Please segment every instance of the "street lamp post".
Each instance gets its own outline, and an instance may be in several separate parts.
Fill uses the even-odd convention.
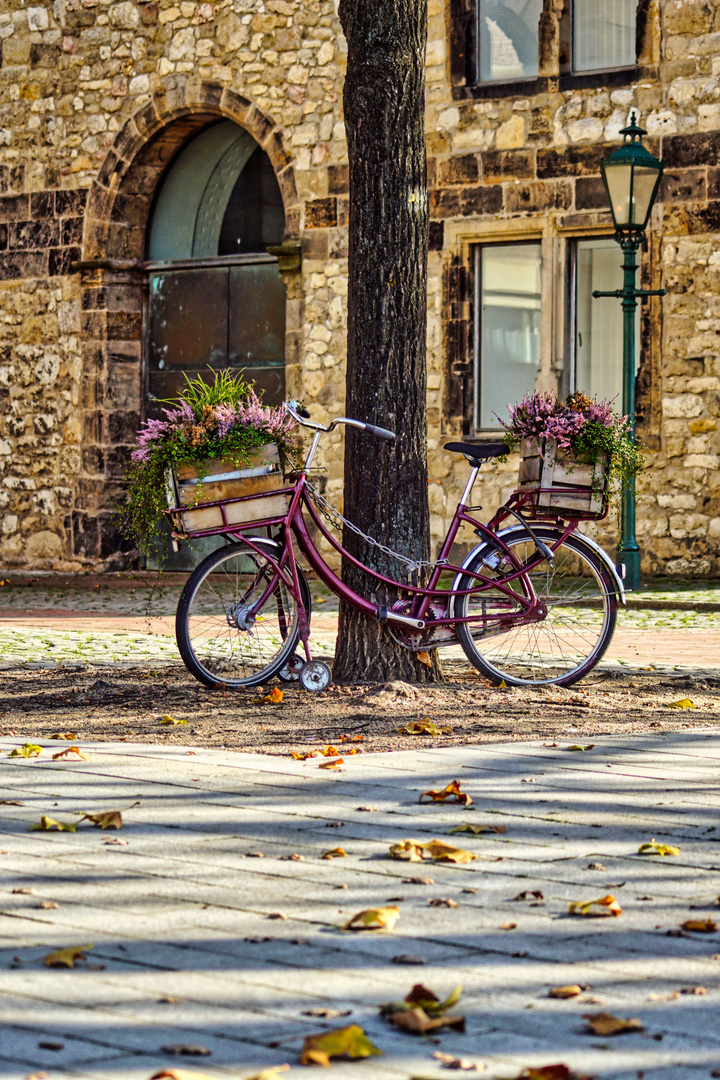
[[[665,295],[665,290],[636,290],[637,252],[644,239],[648,221],[662,176],[663,164],[642,146],[642,137],[647,132],[636,125],[636,115],[633,111],[628,128],[621,129],[626,141],[611,156],[601,162],[602,175],[615,226],[615,240],[623,250],[623,289],[610,292],[593,291],[593,297],[611,297],[621,299],[623,315],[623,412],[628,418],[628,432],[633,442],[635,438],[635,313],[638,298]],[[617,564],[625,566],[625,583],[630,590],[638,590],[640,583],[640,552],[635,533],[635,511],[636,507],[635,480],[633,476],[626,483],[622,493],[621,536],[617,551]]]

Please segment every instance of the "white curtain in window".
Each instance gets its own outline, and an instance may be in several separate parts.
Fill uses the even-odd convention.
[[[635,31],[638,0],[573,0],[573,69],[578,72],[609,69],[633,66],[636,61]]]
[[[538,72],[539,19],[542,13],[543,0],[479,0],[480,82],[495,82],[537,77]]]

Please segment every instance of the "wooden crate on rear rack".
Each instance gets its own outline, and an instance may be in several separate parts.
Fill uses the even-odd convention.
[[[535,439],[522,441],[518,489],[521,493],[534,492],[533,507],[541,515],[545,513],[556,514],[561,517],[600,517],[605,513],[607,484],[608,461],[606,455],[593,465],[579,463],[572,454],[558,447],[557,440],[548,438],[543,440]]]
[[[166,481],[169,509],[178,511],[170,515],[175,530],[179,535],[223,528],[224,522],[220,506],[210,504],[222,502],[225,510],[225,519],[229,525],[243,525],[270,518],[284,516],[288,510],[292,493],[278,491],[283,485],[283,476],[276,444],[272,443],[260,448],[252,455],[248,464],[239,468],[230,460],[206,460],[201,469],[193,464],[185,464],[167,472]],[[229,502],[225,500],[254,496],[244,502]]]

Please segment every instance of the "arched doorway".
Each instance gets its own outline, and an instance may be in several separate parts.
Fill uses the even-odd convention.
[[[147,235],[149,297],[147,323],[147,382],[150,414],[159,410],[158,402],[176,396],[188,377],[207,374],[209,368],[245,369],[247,380],[253,380],[269,404],[283,400],[285,389],[285,287],[279,274],[277,261],[266,249],[282,242],[285,225],[283,199],[271,161],[251,135],[233,121],[221,120],[195,134],[177,153],[160,184],[150,218]]]

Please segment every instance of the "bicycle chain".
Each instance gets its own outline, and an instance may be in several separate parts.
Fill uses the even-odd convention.
[[[343,525],[370,545],[390,557],[406,565],[410,574],[434,568],[447,562],[447,560],[426,561],[420,560],[412,560],[388,547],[365,533],[341,514],[339,510],[331,505],[314,487],[306,478],[306,487],[316,507],[323,517],[338,531],[342,531]]]

